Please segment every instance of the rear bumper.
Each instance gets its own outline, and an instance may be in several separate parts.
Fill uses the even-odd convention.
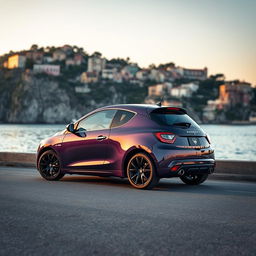
[[[182,160],[175,160],[171,161],[167,168],[161,169],[158,173],[160,177],[178,177],[185,174],[210,174],[214,172],[215,166],[215,160],[213,159],[186,159]]]

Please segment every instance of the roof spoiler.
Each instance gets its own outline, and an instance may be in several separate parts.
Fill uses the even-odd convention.
[[[161,107],[157,108],[150,112],[152,113],[167,114],[187,114],[187,111],[185,109],[177,107]]]

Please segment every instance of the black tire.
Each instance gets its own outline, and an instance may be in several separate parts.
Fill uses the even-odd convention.
[[[127,173],[127,176],[129,181],[132,186],[138,189],[151,189],[158,184],[159,179],[156,174],[155,168],[153,163],[149,156],[148,156],[144,153],[138,153],[134,155],[133,155],[128,162],[126,169]]]
[[[61,172],[60,163],[60,161],[58,155],[52,150],[47,150],[49,151],[45,151],[40,157],[38,161],[38,169],[42,177],[47,180],[52,181],[60,180],[65,174]]]
[[[196,174],[186,175],[186,174],[180,177],[180,178],[185,184],[192,185],[198,185],[202,183],[208,178],[208,174]]]

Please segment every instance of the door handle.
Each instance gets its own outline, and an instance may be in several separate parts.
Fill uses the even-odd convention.
[[[103,140],[107,138],[106,136],[100,135],[97,137],[97,140]]]

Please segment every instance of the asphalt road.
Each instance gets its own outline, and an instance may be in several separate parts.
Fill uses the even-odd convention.
[[[256,183],[221,181],[210,180],[197,187],[185,185],[178,179],[162,180],[157,188],[151,191],[141,191],[131,188],[127,181],[114,178],[103,178],[79,176],[68,176],[57,182],[48,182],[42,179],[35,169],[28,169],[5,167],[0,167],[0,255],[124,255],[251,255],[256,255]]]

